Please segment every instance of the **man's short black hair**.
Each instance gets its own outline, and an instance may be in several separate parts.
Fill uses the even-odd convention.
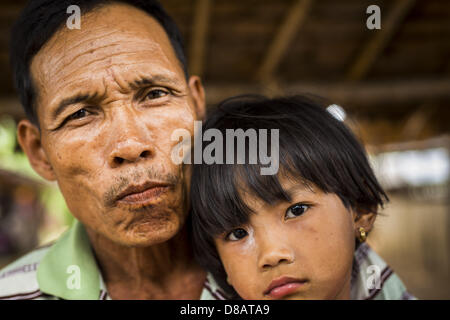
[[[37,93],[32,81],[30,66],[32,59],[49,39],[65,24],[68,18],[67,9],[70,5],[75,5],[79,6],[83,14],[110,3],[124,3],[140,9],[156,19],[165,30],[184,71],[186,78],[188,77],[187,66],[181,34],[176,24],[163,8],[157,0],[30,0],[15,23],[12,29],[10,45],[10,57],[15,86],[27,116],[33,123],[39,126],[35,107]]]
[[[193,244],[196,257],[201,265],[212,273],[219,285],[232,297],[238,297],[235,291],[226,283],[226,274],[213,241],[214,237],[223,234],[248,222],[252,211],[242,199],[242,189],[268,204],[274,204],[278,201],[292,201],[290,196],[283,188],[280,182],[281,177],[298,179],[308,187],[316,187],[326,193],[334,193],[339,197],[347,209],[352,208],[359,214],[372,212],[376,214],[388,198],[378,182],[368,162],[365,150],[345,124],[332,116],[318,100],[303,96],[285,97],[271,99],[261,96],[241,96],[225,100],[210,114],[203,126],[203,132],[211,128],[217,129],[225,136],[226,129],[265,129],[269,132],[273,129],[279,129],[279,170],[277,175],[260,175],[261,164],[194,164],[191,184],[191,196],[192,212],[191,216]],[[246,155],[249,149],[249,139],[246,139]]]

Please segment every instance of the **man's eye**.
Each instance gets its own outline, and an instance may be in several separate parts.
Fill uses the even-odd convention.
[[[79,110],[68,117],[67,120],[73,120],[85,117],[88,113],[86,109],[81,109]]]
[[[149,91],[145,97],[145,99],[157,99],[166,96],[169,92],[166,91],[161,89],[154,89],[150,91]]]
[[[226,239],[232,241],[237,241],[247,236],[248,235],[247,231],[241,228],[238,228],[231,231],[231,232],[227,234]]]
[[[306,204],[302,204],[298,203],[300,204],[296,204],[288,208],[285,214],[285,219],[289,219],[297,217],[301,215],[307,211],[310,207],[310,206]]]

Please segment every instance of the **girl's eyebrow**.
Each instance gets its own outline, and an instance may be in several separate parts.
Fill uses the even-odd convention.
[[[277,205],[283,203],[289,203],[293,201],[294,196],[307,196],[312,190],[308,188],[308,187],[301,183],[296,183],[296,184],[286,189],[284,187],[283,190],[278,193],[274,194],[276,201],[270,205]],[[260,200],[264,201],[261,197]]]
[[[303,183],[298,183],[293,186],[287,189],[286,192],[291,198],[294,194],[302,194],[307,195],[313,193],[315,193],[313,187],[308,185],[306,185]]]

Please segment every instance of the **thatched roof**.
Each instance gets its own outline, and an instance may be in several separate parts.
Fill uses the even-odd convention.
[[[208,102],[213,104],[230,95],[241,93],[256,92],[270,95],[307,92],[322,95],[341,105],[364,123],[367,139],[374,144],[432,137],[449,131],[450,105],[450,2],[445,0],[263,0],[162,0],[163,4],[179,25],[184,35],[191,73],[201,74],[206,86]],[[10,25],[23,6],[24,0],[3,0],[0,6],[0,64],[2,70],[9,70],[7,59],[7,45]],[[12,86],[10,71],[0,74],[0,112],[20,115]],[[369,30],[366,26],[366,8],[374,3],[381,8],[381,30]]]

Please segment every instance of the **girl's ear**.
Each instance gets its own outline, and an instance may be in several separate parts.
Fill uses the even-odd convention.
[[[359,208],[352,210],[353,218],[355,229],[356,234],[359,235],[359,228],[363,227],[366,233],[367,233],[371,231],[376,218],[376,215],[375,210],[368,210],[358,209]]]

